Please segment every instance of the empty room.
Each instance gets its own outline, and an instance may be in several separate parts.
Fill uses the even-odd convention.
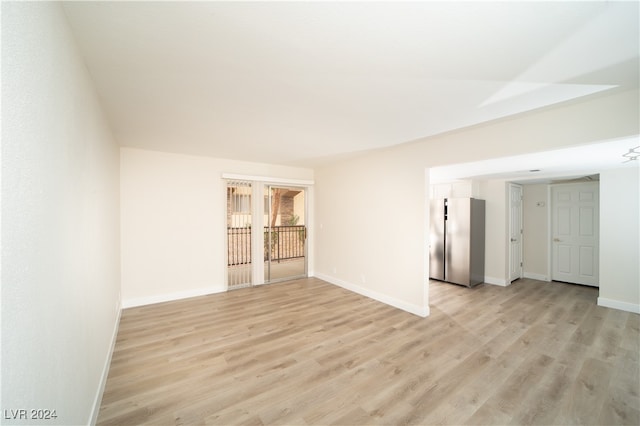
[[[114,2],[1,2],[2,29],[1,268],[1,423],[9,425],[188,425],[607,424],[640,424],[640,4],[634,1],[464,2],[455,1],[369,2]]]

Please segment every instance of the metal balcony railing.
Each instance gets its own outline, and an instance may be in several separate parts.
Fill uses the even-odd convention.
[[[264,227],[263,235],[264,241],[264,260],[269,259],[269,253],[271,261],[279,261],[288,259],[301,258],[305,256],[306,227],[303,225],[297,225],[293,226],[277,226],[272,228]],[[251,239],[252,231],[251,227],[236,228],[232,227],[227,227],[228,241],[228,266],[243,265],[252,263],[251,252]]]

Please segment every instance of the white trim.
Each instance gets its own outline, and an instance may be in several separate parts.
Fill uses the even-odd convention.
[[[222,253],[225,253],[224,258],[218,258],[220,269],[220,275],[224,283],[225,292],[228,290],[228,279],[229,275],[228,270],[228,228],[228,211],[226,211],[226,207],[228,202],[228,185],[225,181],[225,188],[220,194],[220,205],[225,206],[225,211],[220,220],[220,229],[221,235],[226,236],[219,239],[220,248]]]
[[[550,183],[547,187],[547,205],[546,203],[547,211],[547,275],[550,282],[552,279],[552,264],[553,266],[552,249],[553,240],[552,231],[552,204],[551,206],[552,201],[551,186]]]
[[[305,244],[306,266],[307,271],[306,273],[308,277],[313,276],[313,270],[315,266],[314,260],[315,254],[315,233],[314,231],[315,227],[311,225],[314,224],[314,216],[313,212],[314,202],[314,189],[313,185],[306,188],[305,199],[305,224],[307,227],[307,236]]]
[[[323,274],[316,274],[315,277],[353,292],[391,306],[422,317],[427,317],[430,313],[429,306],[421,306],[409,303],[392,297],[360,286]]]
[[[484,283],[488,284],[501,286],[505,287],[509,285],[511,283],[507,283],[505,279],[502,279],[493,277],[485,276],[484,279]]]
[[[252,199],[257,201],[252,203],[252,226],[254,230],[263,230],[265,226],[265,206],[263,201],[265,196],[265,185],[261,182],[253,182],[252,187]],[[261,232],[251,232],[251,252],[252,259],[264,259],[264,234]],[[265,284],[265,262],[256,261],[251,263],[251,281],[253,286]],[[270,205],[268,211],[268,217],[270,217]]]
[[[525,272],[523,274],[524,279],[525,278],[534,279],[536,280],[549,282],[550,280],[547,275],[533,273]]]
[[[189,298],[218,293],[225,292],[226,290],[224,286],[216,286],[214,287],[207,287],[189,290],[180,292],[168,293],[145,297],[132,299],[124,300],[122,305],[123,309],[128,308],[153,304]]]
[[[625,302],[615,300],[601,297],[598,297],[597,302],[598,306],[599,306],[630,312],[640,314],[640,304],[636,304]]]
[[[119,326],[122,310],[122,306],[119,302],[113,331],[110,346],[103,369],[98,390],[92,407],[89,425],[96,425],[101,403],[106,385],[113,354],[115,348]]]
[[[432,188],[430,180],[431,168],[425,168],[424,179],[424,218],[423,248],[425,248],[423,255],[423,276],[427,278],[427,284],[424,290],[422,304],[429,309],[430,286],[429,284],[430,270],[431,234],[430,236],[431,229],[430,225],[431,221],[430,214],[431,192],[431,188]]]
[[[247,175],[238,174],[230,173],[222,173],[222,179],[239,180],[250,181],[267,183],[306,186],[315,184],[313,180],[293,179],[284,178],[270,177]]]

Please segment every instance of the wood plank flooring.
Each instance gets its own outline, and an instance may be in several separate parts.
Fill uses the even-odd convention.
[[[430,284],[431,316],[421,318],[312,278],[124,310],[98,420],[98,425],[176,425],[199,424],[226,425],[314,425],[505,424],[640,424],[640,315],[596,306],[597,288],[522,279],[507,287],[481,285],[471,289],[435,281]]]

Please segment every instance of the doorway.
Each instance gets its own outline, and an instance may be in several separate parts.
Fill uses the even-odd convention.
[[[510,208],[509,227],[509,235],[510,239],[509,246],[509,281],[512,282],[518,279],[522,278],[523,265],[522,254],[522,247],[523,229],[522,225],[523,211],[522,201],[523,199],[523,189],[521,185],[509,183],[509,204]]]
[[[307,275],[307,228],[305,223],[306,219],[306,188],[266,185],[264,189],[265,197],[265,211],[263,241],[264,253],[264,283],[270,283],[304,277]]]
[[[262,182],[236,180],[227,180],[227,289],[237,289],[267,283],[283,281],[307,276],[307,229],[306,222],[307,200],[305,187],[267,185]],[[257,259],[263,259],[262,265]]]
[[[557,184],[551,186],[551,230],[552,234],[551,249],[551,280],[594,286],[599,287],[599,182],[585,182],[583,183]]]

